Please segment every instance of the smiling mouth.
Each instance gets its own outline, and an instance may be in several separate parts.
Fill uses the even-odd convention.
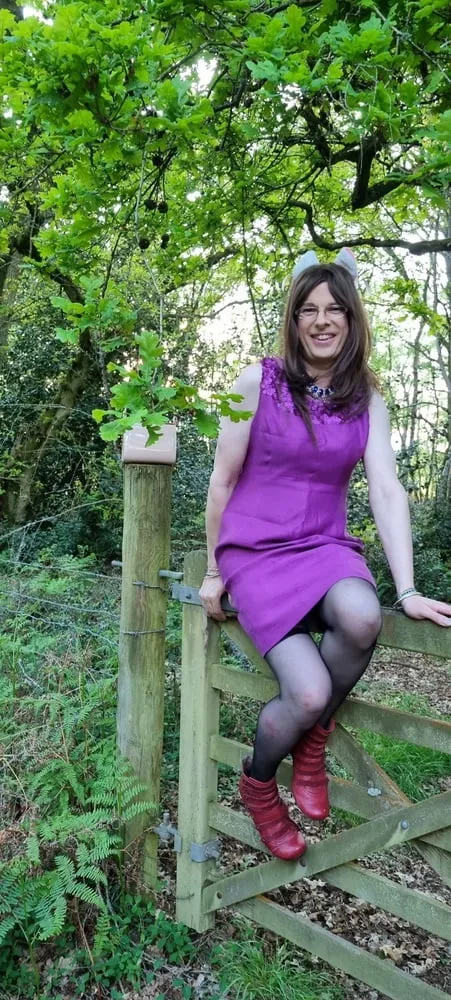
[[[328,342],[333,339],[334,339],[335,335],[331,333],[329,334],[317,335],[313,335],[312,338],[315,342]]]

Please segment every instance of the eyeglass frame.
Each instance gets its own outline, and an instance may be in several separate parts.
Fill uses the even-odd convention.
[[[296,310],[294,311],[293,316],[296,321],[300,318],[311,318],[316,320],[320,311],[317,307],[312,305],[313,306],[301,306]],[[348,314],[348,310],[346,307],[337,304],[327,307],[323,310],[325,315],[331,318],[329,314],[332,312],[332,318],[342,318]],[[310,310],[312,315],[310,317],[302,316],[302,311],[304,308]],[[313,317],[313,312],[316,315]]]

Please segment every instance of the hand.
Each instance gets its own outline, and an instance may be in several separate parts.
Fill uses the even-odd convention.
[[[225,593],[226,589],[221,577],[205,577],[199,591],[199,595],[203,608],[208,616],[218,621],[226,621],[226,616],[221,606],[221,596]]]
[[[403,610],[407,616],[417,620],[426,619],[431,621],[441,626],[447,627],[451,627],[451,605],[446,603],[418,595],[414,595],[403,600],[402,605]]]

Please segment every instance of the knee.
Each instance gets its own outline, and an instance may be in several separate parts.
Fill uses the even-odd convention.
[[[325,674],[320,681],[310,684],[306,684],[300,689],[290,693],[290,699],[292,707],[297,712],[304,714],[306,713],[313,718],[321,715],[327,706],[332,696],[332,682],[329,675]]]
[[[346,615],[344,620],[342,621],[341,626],[347,637],[360,651],[369,650],[376,643],[382,627],[382,615],[380,606],[376,603],[370,608],[366,608],[360,612],[356,612]]]

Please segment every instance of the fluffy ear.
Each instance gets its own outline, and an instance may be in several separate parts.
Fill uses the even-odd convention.
[[[334,263],[345,268],[351,275],[355,283],[357,284],[358,272],[356,259],[350,248],[342,248],[336,258]]]
[[[300,275],[304,270],[312,266],[319,265],[319,261],[314,250],[309,250],[299,257],[293,269],[292,275],[292,279],[294,279]]]

